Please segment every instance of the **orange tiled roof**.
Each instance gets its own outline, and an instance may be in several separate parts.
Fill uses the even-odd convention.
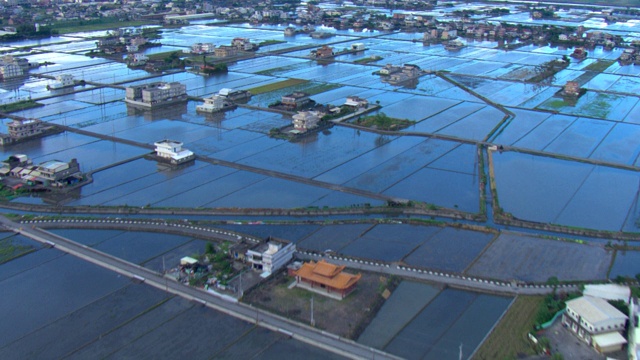
[[[324,285],[336,289],[347,289],[358,281],[362,275],[360,274],[355,275],[342,272],[345,266],[338,266],[322,260],[319,263],[311,262],[303,264],[296,272],[296,275],[303,279]],[[329,274],[329,276],[323,275],[324,274]]]
[[[323,276],[327,277],[331,277],[335,276],[344,270],[345,266],[340,266],[326,262],[324,259],[316,263],[313,269],[313,273]],[[313,262],[309,263],[313,265]]]

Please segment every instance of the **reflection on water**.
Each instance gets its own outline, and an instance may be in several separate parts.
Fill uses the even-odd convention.
[[[149,109],[133,106],[127,103],[127,116],[142,116],[146,120],[152,121],[157,120],[182,120],[182,116],[187,113],[187,102],[183,103],[179,103],[161,107]]]

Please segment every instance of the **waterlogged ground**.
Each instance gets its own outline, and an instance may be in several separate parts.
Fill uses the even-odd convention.
[[[199,21],[194,25],[162,31],[162,46],[149,49],[155,52],[179,50],[195,42],[229,43],[234,37],[246,37],[255,42],[277,40],[285,42],[260,48],[260,56],[230,64],[230,73],[206,77],[183,71],[162,75],[127,68],[123,63],[83,55],[95,45],[86,38],[101,32],[34,42],[9,44],[19,53],[20,45],[34,48],[28,60],[54,63],[31,72],[51,76],[67,73],[88,81],[126,86],[160,80],[183,82],[192,96],[208,96],[223,88],[250,89],[294,78],[309,82],[254,96],[249,104],[264,107],[295,90],[312,91],[315,102],[340,106],[352,94],[380,105],[387,116],[415,121],[404,136],[381,135],[337,126],[295,143],[268,138],[269,130],[290,124],[290,116],[242,108],[220,114],[204,115],[195,113],[197,101],[153,111],[142,111],[125,106],[123,89],[86,86],[79,91],[46,89],[49,80],[33,76],[0,83],[0,100],[5,102],[31,97],[46,105],[15,114],[146,144],[171,136],[199,155],[385,195],[473,213],[480,211],[479,178],[476,147],[456,140],[479,141],[489,138],[493,142],[554,155],[575,157],[633,166],[640,162],[640,121],[635,120],[640,112],[637,93],[640,71],[614,63],[622,50],[592,49],[584,61],[575,61],[540,85],[523,82],[536,74],[539,65],[571,53],[573,48],[527,45],[511,51],[497,50],[498,42],[468,39],[466,48],[451,53],[441,45],[426,46],[413,40],[421,34],[321,30],[334,33],[334,37],[315,40],[305,34],[284,38],[282,26],[211,26]],[[37,161],[78,159],[86,172],[96,170],[95,182],[72,196],[71,205],[149,205],[167,207],[337,207],[383,203],[380,199],[334,191],[245,171],[197,162],[195,166],[173,171],[136,158],[149,150],[68,132],[3,149],[4,154],[25,153]],[[569,162],[548,166],[559,171],[547,178],[538,165],[520,171],[522,160],[495,163],[499,197],[503,209],[522,219],[601,229],[633,230],[640,213],[630,211],[633,181],[623,173],[600,166],[585,184],[564,184],[559,186],[581,191],[558,195],[553,179],[582,179],[584,166]],[[429,73],[405,85],[390,85],[372,73],[386,64],[415,64],[426,70],[446,70],[448,80]],[[317,46],[343,41],[335,46],[338,50],[362,41],[367,50],[318,65],[306,55]],[[572,103],[555,94],[570,80],[578,81],[588,92]],[[596,177],[601,173],[602,180],[613,172],[622,186],[609,187]],[[356,60],[378,55],[382,60],[364,64]],[[489,101],[506,106],[515,116],[509,116]],[[538,186],[522,188],[520,180],[537,182]],[[429,133],[451,138],[447,140],[425,138]],[[618,200],[602,204],[608,196]],[[38,203],[34,198],[16,201]],[[611,188],[605,197],[601,188]]]
[[[335,355],[198,305],[143,284],[134,284],[129,279],[54,249],[42,249],[0,265],[0,288],[4,294],[0,300],[0,313],[5,320],[0,323],[0,353],[3,359],[48,358],[71,358],[75,359],[102,358],[179,357],[185,354],[198,358],[220,357],[247,358],[258,356],[270,358],[284,352],[297,356],[304,354],[305,358],[324,359],[338,359]],[[60,233],[78,240],[87,240],[87,235],[92,236],[88,243],[95,247],[111,242],[104,250],[118,256],[122,254],[116,249],[125,245],[118,238],[130,237],[126,243],[135,243],[140,240],[142,258],[153,255],[157,250],[152,243],[126,233],[93,231],[88,233],[76,230],[65,230]],[[180,237],[170,236],[164,239],[181,243]],[[162,241],[162,235],[154,234],[155,241]],[[211,341],[211,334],[215,334],[215,341]]]
[[[54,63],[31,70],[29,76],[0,82],[0,104],[32,99],[44,105],[14,114],[89,131],[95,136],[66,132],[0,149],[3,157],[22,152],[37,161],[78,159],[84,171],[94,171],[94,181],[64,198],[19,198],[14,201],[37,204],[59,201],[69,205],[114,205],[201,208],[282,208],[375,206],[385,203],[374,194],[422,202],[472,213],[480,212],[479,167],[476,142],[485,140],[515,147],[523,152],[493,153],[498,205],[517,219],[613,231],[639,231],[638,172],[609,165],[639,166],[640,160],[640,67],[615,63],[623,49],[592,48],[584,61],[572,60],[568,67],[539,84],[527,83],[544,63],[571,54],[574,48],[528,45],[505,52],[496,41],[468,39],[464,48],[451,53],[441,45],[422,45],[420,33],[338,30],[321,27],[335,36],[316,40],[304,34],[284,38],[284,26],[240,24],[213,26],[202,20],[191,25],[162,31],[162,46],[146,49],[147,54],[185,49],[197,41],[228,45],[234,37],[245,37],[256,43],[277,39],[285,42],[260,48],[256,57],[229,64],[229,73],[205,77],[182,71],[164,75],[129,69],[122,63],[84,55],[95,47],[96,32],[4,44],[1,50],[36,61]],[[25,239],[9,236],[32,252],[0,265],[0,316],[0,358],[103,358],[174,356],[248,358],[272,358],[284,353],[307,358],[333,358],[330,354],[173,297]],[[638,252],[608,252],[601,243],[552,240],[534,236],[398,224],[302,225],[226,225],[222,227],[262,237],[273,236],[295,242],[299,248],[320,252],[330,250],[348,257],[403,263],[416,267],[504,280],[545,281],[553,275],[562,280],[595,280],[635,275]],[[141,111],[125,105],[123,88],[87,85],[73,89],[46,90],[50,81],[37,75],[54,76],[68,73],[88,82],[122,86],[158,81],[179,81],[187,86],[189,96],[204,97],[226,88],[249,90],[295,78],[308,82],[253,96],[249,105],[264,107],[293,91],[310,91],[315,102],[337,106],[354,94],[382,107],[378,112],[416,122],[396,136],[336,126],[293,143],[268,137],[269,130],[290,124],[291,116],[241,107],[225,113],[206,115],[195,113],[198,100],[153,111]],[[405,281],[400,284],[358,341],[406,358],[458,359],[461,342],[463,355],[470,355],[512,300]],[[182,256],[204,251],[204,241],[185,237],[116,231],[56,230],[59,234],[155,270],[175,266]],[[276,177],[199,160],[189,166],[173,169],[141,157],[151,151],[144,146],[164,138],[179,140],[199,155],[283,174]],[[445,78],[429,73],[405,84],[391,85],[372,73],[387,64],[415,64],[428,71],[446,71]],[[543,20],[539,24],[585,26],[626,33],[640,29],[633,21],[608,24],[579,12],[562,14],[559,20]],[[363,42],[367,50],[320,64],[309,59],[309,51],[327,43],[339,50]],[[577,81],[587,92],[574,101],[557,96],[567,81]],[[512,14],[486,20],[528,23],[530,17],[511,6]],[[372,193],[367,196],[332,190],[332,184]],[[288,175],[324,182],[324,187],[283,178]],[[430,12],[434,16],[475,4],[463,4]],[[130,145],[100,138],[100,134],[135,142]],[[598,165],[553,156],[604,161]],[[383,59],[365,64],[357,61],[372,55]],[[10,119],[0,119],[1,133]],[[59,333],[76,334],[60,340]]]
[[[494,153],[493,158],[499,202],[501,208],[515,217],[524,220],[614,231],[637,229],[637,190],[640,185],[636,171],[582,163],[512,152]]]

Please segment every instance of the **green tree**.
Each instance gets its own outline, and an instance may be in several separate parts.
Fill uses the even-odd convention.
[[[215,249],[213,244],[211,242],[207,242],[205,246],[205,254],[213,254],[215,253]]]

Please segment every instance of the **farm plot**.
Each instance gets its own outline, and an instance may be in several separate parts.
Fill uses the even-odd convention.
[[[317,137],[306,139],[308,141],[297,143],[286,142],[282,145],[243,159],[239,163],[306,177],[313,177],[350,160],[377,147],[376,140],[380,135],[361,131],[357,136],[356,130],[339,127],[333,127],[329,132],[316,133]]]
[[[550,116],[546,114],[527,110],[517,109],[508,109],[515,114],[515,118],[511,119],[507,125],[495,138],[494,142],[501,144],[507,144],[511,145],[521,139]]]
[[[186,304],[187,300],[179,300],[182,311],[172,310],[174,316],[167,319],[167,321],[154,327],[148,328],[148,332],[141,334],[139,329],[135,341],[131,341],[117,350],[112,356],[119,358],[129,357],[133,358],[150,357],[172,357],[187,356],[197,358],[206,357],[224,350],[228,345],[236,342],[246,333],[251,330],[252,325],[216,311],[212,311],[206,307],[194,306]],[[174,346],[176,343],[189,344],[199,344],[199,346],[183,347]],[[187,329],[198,329],[198,331],[184,331],[176,332],[175,329]],[[210,341],[211,334],[215,334],[216,341]]]
[[[427,239],[440,230],[440,228],[408,225],[394,225],[382,224],[377,225],[362,236],[349,244],[340,251],[344,255],[367,259],[384,261],[388,262],[397,261],[401,259]]]
[[[168,295],[161,291],[149,286],[128,285],[93,302],[76,309],[32,332],[27,336],[11,343],[2,349],[3,358],[62,358],[80,348],[127,322],[153,307],[159,306],[167,299]],[[75,336],[59,336],[72,330]]]
[[[400,154],[345,183],[344,185],[375,192],[383,191],[403,179],[409,176],[439,157],[450,151],[458,145],[453,142],[430,139],[428,139]]]
[[[75,229],[51,229],[47,231],[60,235],[67,238],[84,245],[90,246],[94,246],[100,243],[117,236],[123,235],[125,231],[119,230],[97,230]]]
[[[505,115],[500,110],[488,106],[476,112],[475,112],[460,120],[438,131],[438,134],[450,135],[460,138],[478,140],[483,140],[502,119]]]
[[[469,355],[479,346],[485,336],[508,307],[513,299],[489,295],[482,295],[454,289],[445,289],[436,297],[406,326],[397,334],[384,350],[407,359],[458,359],[460,341],[464,342],[464,354]]]
[[[199,155],[207,155],[216,154],[215,157],[222,157],[218,154],[225,153],[225,150],[231,150],[239,153],[238,158],[244,157],[247,154],[252,154],[258,151],[262,151],[266,148],[272,147],[281,144],[261,134],[241,129],[228,130],[221,130],[217,135],[208,137],[189,143],[188,148]],[[227,160],[226,156],[221,158]]]
[[[588,158],[591,154],[613,127],[615,123],[583,118],[578,118],[574,123],[551,142],[551,143],[542,150],[546,152],[557,153],[572,156]]]
[[[571,242],[545,239],[509,233],[502,233],[473,265],[467,272],[471,275],[497,279],[507,281],[514,280],[540,282],[544,282],[551,277],[556,277],[562,281],[601,280],[605,279],[612,255],[601,246],[588,244],[580,244]]]
[[[419,132],[434,133],[456,122],[465,117],[486,107],[486,105],[472,102],[462,102],[448,109],[448,111],[440,112],[417,123],[409,130]]]
[[[415,121],[419,121],[444,111],[458,104],[458,101],[450,100],[446,99],[421,96],[414,96],[403,101],[403,102],[384,107],[380,111],[393,118],[404,119]]]
[[[403,260],[408,264],[415,266],[449,272],[462,273],[489,243],[495,234],[450,228],[445,228],[433,236]]]
[[[424,138],[418,137],[403,136],[398,138],[387,137],[382,145],[345,163],[330,170],[316,177],[315,180],[323,181],[338,184],[342,184],[363,173],[387,161],[421,143],[425,141]]]
[[[108,239],[94,246],[94,248],[124,260],[138,264],[143,263],[161,254],[193,240],[188,237],[176,235],[144,232],[127,232]]]
[[[304,249],[314,250],[319,252],[323,252],[328,250],[338,252],[346,245],[359,237],[372,226],[369,224],[357,224],[355,225],[336,225],[324,226],[298,243],[297,247]]]
[[[231,171],[209,183],[205,186],[200,186],[159,202],[153,205],[164,207],[208,207],[209,204],[222,197],[234,192],[239,191],[252,184],[265,179],[265,176],[250,172],[240,171]]]
[[[553,222],[576,227],[615,231],[621,231],[640,185],[640,180],[635,171],[631,171],[601,166],[597,166],[583,183],[567,205]]]
[[[635,278],[640,272],[638,265],[640,262],[640,251],[633,251],[617,250],[616,252],[615,259],[610,271],[609,276],[610,279],[614,279],[619,276],[626,277]]]
[[[633,165],[635,161],[640,153],[640,126],[635,124],[621,123],[617,123],[609,133],[592,153],[590,157],[591,158],[616,163],[629,165]]]
[[[303,239],[312,234],[323,226],[317,225],[289,225],[271,224],[267,225],[261,224],[216,224],[215,228],[225,229],[261,238],[266,238],[270,236],[286,240],[295,243],[299,242]]]
[[[478,178],[475,174],[462,173],[454,171],[435,169],[428,166],[417,171],[406,178],[399,181],[387,189],[383,193],[386,195],[423,202],[434,205],[473,213],[479,211],[479,201]]]
[[[60,318],[79,308],[86,306],[111,293],[128,285],[130,280],[124,277],[116,277],[111,271],[68,255],[63,255],[52,259],[34,267],[30,267],[19,273],[2,281],[2,287],[9,290],[3,291],[3,295],[0,299],[0,314],[4,320],[0,324],[0,347],[3,347]],[[19,258],[29,260],[30,256],[43,251],[39,251]],[[45,252],[62,254],[59,250],[49,249]],[[94,286],[97,282],[101,286]]]
[[[332,191],[324,188],[276,178],[269,178],[252,184],[237,192],[231,193],[208,204],[208,206],[222,208],[298,208],[308,206],[320,198],[328,194]]]
[[[184,192],[204,185],[233,170],[230,169],[199,162],[190,167],[176,171],[166,170],[158,173],[164,180],[157,183],[149,183],[148,186],[140,186],[139,189],[133,189],[122,196],[117,196],[118,189],[114,189],[116,192],[109,192],[113,195],[112,200],[103,203],[106,205],[121,205],[126,204],[132,206],[146,206],[180,194]],[[135,183],[143,183],[145,179],[141,179]],[[185,203],[184,206],[189,205]]]
[[[360,336],[357,342],[379,349],[383,349],[395,336],[399,332],[434,298],[439,294],[439,289],[431,285],[415,282],[407,281],[403,281],[386,301],[375,317]]]
[[[500,208],[518,218],[545,223],[552,222],[564,208],[578,190],[582,183],[593,170],[593,165],[585,164],[510,152],[493,153],[493,160],[496,184]]]
[[[551,115],[545,119],[536,127],[514,143],[514,146],[538,150],[542,150],[556,138],[578,118],[562,115]]]

